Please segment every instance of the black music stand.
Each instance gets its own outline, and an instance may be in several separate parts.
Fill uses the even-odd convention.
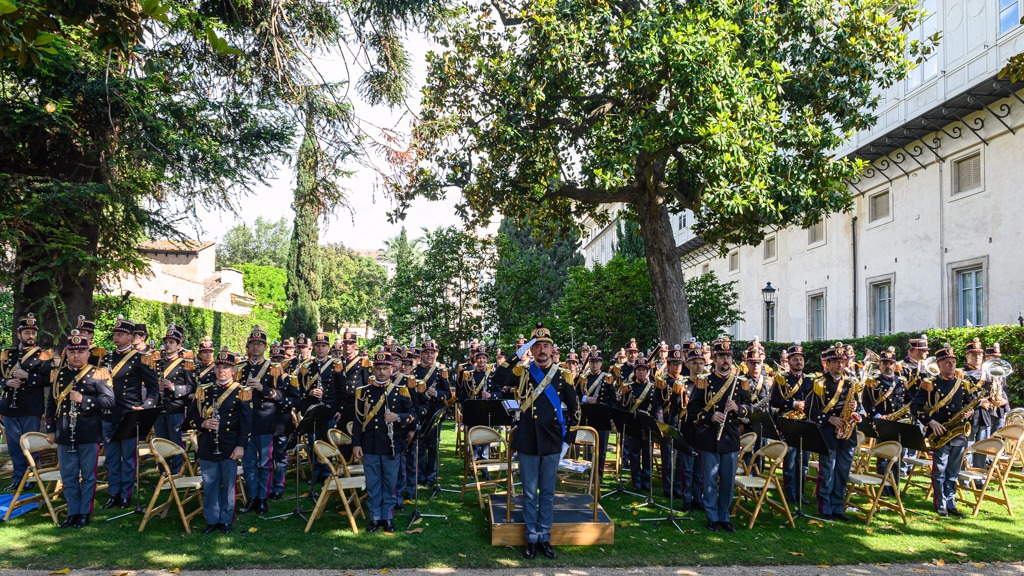
[[[820,428],[809,421],[784,418],[779,418],[776,425],[790,447],[798,447],[796,467],[798,465],[797,500],[797,507],[796,516],[820,520],[822,519],[804,513],[802,509],[805,480],[805,472],[803,466],[804,452],[808,451],[819,454],[825,454],[829,452]]]
[[[607,406],[600,404],[590,404],[580,403],[581,415],[579,425],[593,428],[599,432],[594,449],[599,452],[598,464],[601,464],[606,457],[607,443],[602,447],[600,435],[601,432],[609,432],[612,427],[612,423],[610,411]],[[603,485],[604,467],[596,471],[599,485]],[[603,448],[605,453],[601,453],[602,448]]]
[[[899,480],[898,476],[903,464],[903,453],[906,448],[928,453],[929,449],[923,432],[917,425],[881,419],[875,419],[875,427],[879,433],[877,437],[880,442],[887,441],[898,441],[904,450],[900,450],[897,472],[897,485]]]
[[[773,418],[768,412],[759,410],[751,414],[748,419],[750,423],[759,425],[761,437],[774,440],[782,440],[782,436]]]
[[[638,412],[634,414],[636,421],[636,426],[638,426],[641,432],[641,443],[643,433],[646,432],[648,437],[648,448],[651,459],[651,469],[653,474],[653,448],[656,436],[659,444],[665,443],[665,439],[662,434],[658,426],[659,422],[653,417],[644,413]],[[649,494],[645,496],[645,501],[639,504],[626,508],[626,510],[634,510],[650,506],[669,510],[671,509],[655,502],[653,495],[653,476],[649,484]]]
[[[868,419],[866,418],[856,424],[856,428],[868,438],[878,438],[879,434],[873,419]]]
[[[134,438],[136,442],[136,451],[135,458],[138,459],[139,440],[148,436],[163,408],[157,407],[139,410],[129,410],[124,413],[115,433],[111,437],[110,442],[120,442]],[[140,467],[141,463],[137,460],[135,467],[134,479],[135,505],[133,509],[125,513],[106,519],[107,522],[122,518],[134,514],[144,514],[144,509],[141,504],[140,483]],[[122,450],[121,455],[122,462],[125,456]]]
[[[640,429],[640,426],[635,415],[627,410],[620,408],[611,407],[608,409],[610,418],[614,424],[618,434],[623,438],[627,436],[627,430]],[[610,492],[601,498],[607,498],[619,494],[628,494],[638,498],[644,498],[643,494],[636,493],[625,489],[621,476],[621,467],[620,473],[616,479],[616,485]],[[621,458],[623,455],[620,450],[617,456]],[[628,465],[628,454],[626,461]]]
[[[421,518],[447,518],[447,515],[435,514],[425,514],[420,512],[418,506],[418,500],[419,480],[418,475],[419,451],[421,438],[436,426],[439,427],[445,416],[445,410],[438,410],[429,418],[424,418],[420,420],[415,429],[414,459],[413,510],[409,513],[404,513],[399,515],[410,515],[410,520],[407,530],[411,529],[414,524]]]
[[[301,465],[299,451],[300,440],[304,435],[311,434],[315,440],[317,424],[326,422],[330,416],[329,407],[323,404],[316,404],[308,407],[302,418],[293,432],[289,444],[292,451],[295,468],[295,507],[291,512],[263,518],[269,520],[293,517],[298,517],[307,521],[306,512],[301,507],[300,502],[302,498],[299,488],[300,482],[299,474]],[[313,446],[308,446],[311,461],[313,457]]]
[[[656,422],[657,429],[667,445],[671,444],[673,451],[670,464],[669,497],[670,505],[665,509],[669,512],[666,517],[658,518],[643,518],[639,521],[670,521],[682,534],[683,530],[678,523],[679,519],[687,520],[691,519],[684,516],[677,516],[674,506],[674,488],[673,484],[676,471],[675,466],[676,460],[675,451],[695,455],[695,451],[678,430],[670,425],[662,422]],[[666,507],[655,504],[662,508]]]

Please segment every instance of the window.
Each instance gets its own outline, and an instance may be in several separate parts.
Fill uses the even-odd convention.
[[[890,192],[887,190],[870,196],[868,200],[869,222],[874,222],[885,219],[889,219],[890,215]]]
[[[985,324],[984,307],[984,270],[981,266],[972,268],[957,270],[956,275],[956,294],[958,314],[957,319],[957,326],[977,326]]]
[[[734,251],[728,254],[728,268],[729,272],[737,272],[739,268],[739,256],[738,251]]]
[[[1022,0],[999,0],[999,33],[1004,34],[1016,28],[1021,23],[1021,12]]]
[[[938,11],[938,0],[923,0],[920,7],[926,14],[925,20],[910,32],[907,36],[908,41],[920,43],[926,43],[929,37],[938,32],[939,21],[936,15]],[[908,90],[912,90],[931,78],[938,73],[938,59],[933,52],[925,61],[919,63],[910,73],[907,79]]]
[[[808,228],[808,245],[814,245],[824,242],[825,237],[824,220]]]
[[[702,267],[702,274],[708,274],[710,270],[710,265],[708,264],[704,264]]]
[[[953,167],[953,194],[957,194],[976,190],[982,187],[981,164],[981,156],[980,152],[961,159],[954,162]]]
[[[172,295],[172,303],[177,304],[179,301],[179,296],[177,295]]]
[[[740,321],[738,320],[729,328],[730,338],[734,340],[738,340],[740,332]]]
[[[826,304],[824,292],[814,293],[808,296],[808,340],[823,340],[826,336]]]
[[[878,335],[885,335],[893,333],[893,285],[891,280],[872,283],[870,290],[870,294],[872,299],[871,306],[871,315],[872,313],[871,325],[872,333]]]
[[[776,236],[771,236],[764,239],[764,260],[774,260],[777,255],[777,243]]]

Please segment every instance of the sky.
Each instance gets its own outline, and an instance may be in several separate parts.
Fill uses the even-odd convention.
[[[453,194],[440,202],[414,201],[404,223],[389,224],[386,214],[391,207],[390,199],[384,198],[378,186],[379,180],[373,169],[358,165],[356,174],[342,185],[348,190],[352,211],[340,209],[320,226],[320,243],[341,243],[352,249],[382,249],[385,240],[398,234],[404,224],[412,238],[422,235],[419,229],[462,224],[453,209],[457,199]],[[238,216],[227,210],[207,212],[200,216],[200,239],[218,241],[229,228],[242,222],[251,224],[259,217],[276,221],[284,216],[289,222],[295,217],[290,207],[295,183],[294,167],[283,164],[277,166],[277,178],[265,187],[260,187],[241,201]],[[370,107],[355,95],[356,115],[368,124],[392,129],[408,135],[412,117],[406,109],[391,110],[384,106]],[[434,47],[427,38],[414,33],[407,38],[407,47],[413,59],[413,89],[407,101],[409,108],[418,113],[420,94],[426,75],[426,53]],[[328,81],[344,80],[346,73],[341,59],[325,57],[317,60],[317,67]],[[379,135],[370,130],[371,137]]]

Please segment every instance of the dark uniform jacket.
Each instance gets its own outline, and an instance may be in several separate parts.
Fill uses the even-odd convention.
[[[13,417],[40,416],[44,413],[45,405],[44,399],[49,381],[49,373],[52,365],[53,351],[35,346],[25,349],[20,346],[0,351],[0,386],[4,387],[2,396],[0,396],[0,414]],[[8,374],[17,366],[29,373],[18,389],[6,388],[7,379],[3,374]]]
[[[352,445],[362,447],[364,454],[375,455],[397,456],[405,450],[405,436],[401,430],[415,424],[415,415],[412,400],[408,391],[408,387],[400,384],[394,385],[390,383],[381,385],[375,382],[356,389],[355,400],[355,417],[352,433]],[[392,433],[389,437],[385,414],[388,411],[396,413],[400,419],[392,425]],[[387,397],[376,411],[373,411],[386,393]]]
[[[558,422],[556,408],[543,391],[525,411],[520,411],[517,416],[518,420],[512,440],[512,449],[528,455],[548,455],[561,453],[562,441],[573,445],[576,433],[574,429],[579,424],[580,410],[575,390],[571,382],[571,373],[557,368],[548,385],[554,389],[565,407],[562,411],[564,419],[566,434],[563,440],[561,427]],[[527,366],[519,365],[520,359],[512,355],[509,362],[502,363],[495,369],[493,377],[497,387],[515,389],[515,397],[521,405],[531,396],[534,389],[539,383],[530,372]],[[552,367],[542,370],[546,376]]]
[[[475,400],[482,399],[482,394],[485,390],[490,393],[490,400],[497,400],[502,398],[502,389],[494,383],[494,374],[493,370],[486,370],[481,371],[475,369],[463,372],[456,393],[456,398],[459,403],[463,402],[467,400]]]
[[[770,406],[781,412],[792,410],[796,401],[805,401],[813,391],[813,378],[805,373],[798,376],[790,372],[784,376],[777,374],[775,378],[775,384],[772,388]]]
[[[628,362],[624,362],[621,364],[617,364],[612,367],[611,370],[617,377],[619,386],[623,385],[630,381],[635,369],[635,365]]]
[[[425,390],[419,398],[421,414],[422,418],[430,418],[439,410],[444,409],[446,404],[452,397],[452,393],[448,378],[448,371],[443,365],[436,363],[430,367],[418,363],[415,367],[413,373],[418,382],[422,384],[421,388]],[[436,396],[431,400],[425,391],[433,386]]]
[[[105,366],[111,374],[115,399],[115,406],[104,414],[103,420],[115,423],[120,422],[124,414],[136,407],[151,408],[156,407],[159,395],[157,374],[154,370],[156,359],[154,355],[143,354],[130,347],[124,354],[113,350],[109,351],[105,358]]]
[[[906,390],[903,378],[895,373],[892,378],[879,375],[875,380],[869,380],[863,394],[864,409],[869,419],[873,419],[890,415],[900,410],[905,405]]]
[[[338,380],[339,390],[338,411],[354,403],[356,390],[370,383],[371,379],[370,372],[370,362],[368,358],[361,356],[356,356],[352,358],[340,358],[335,360],[339,376]]]
[[[644,383],[633,380],[629,386],[622,389],[619,407],[633,414],[642,413],[652,417],[658,420],[662,420],[662,390],[665,382],[648,378]],[[631,437],[635,438],[646,437],[646,432],[636,428],[624,431]]]
[[[855,393],[857,382],[849,378],[841,378],[841,387],[830,373],[826,373],[814,382],[812,392],[808,397],[806,411],[809,420],[819,426],[826,445],[830,451],[836,451],[842,449],[850,449],[856,445],[857,434],[855,430],[847,440],[841,440],[836,437],[836,428],[828,421],[831,416],[840,417],[842,413],[849,394]],[[863,414],[862,407],[859,402],[854,412]]]
[[[287,383],[283,378],[284,374],[280,366],[272,363],[267,359],[262,359],[257,363],[252,362],[247,359],[242,361],[237,365],[236,380],[244,385],[252,378],[258,378],[264,390],[260,391],[250,388],[251,394],[252,416],[251,435],[272,435],[277,427],[277,417],[278,405],[286,401],[286,393],[278,387],[279,382],[286,387]]]
[[[115,401],[113,388],[106,368],[98,368],[88,363],[81,371],[66,365],[52,372],[52,381],[51,394],[47,395],[45,426],[46,433],[53,433],[57,444],[68,446],[98,444],[102,439],[102,412],[114,407]],[[83,394],[82,402],[74,407],[77,413],[72,419],[72,401],[69,393],[73,390]],[[72,441],[72,420],[74,420],[74,432]]]
[[[197,458],[215,461],[228,459],[236,447],[246,448],[250,441],[253,414],[252,403],[252,390],[235,382],[230,382],[223,386],[216,383],[199,386],[195,394],[195,400],[190,405],[186,413],[185,420],[186,425],[197,430],[198,436]],[[219,431],[208,430],[202,427],[203,420],[214,417],[215,410],[220,416]],[[215,454],[219,445],[220,454]]]
[[[904,401],[909,404],[916,395],[918,391],[918,386],[921,380],[929,376],[927,373],[922,373],[916,360],[907,355],[902,362],[902,368],[898,372],[904,381],[905,389],[905,396]]]
[[[195,378],[195,366],[193,358],[185,358],[181,352],[173,359],[159,358],[156,362],[156,370],[159,382],[167,378],[174,386],[173,391],[163,390],[159,391],[160,404],[162,408],[162,412],[168,414],[183,414],[191,400],[197,386]]]
[[[750,394],[752,406],[761,404],[753,409],[767,412],[769,411],[772,392],[774,387],[772,378],[762,371],[759,379],[741,376],[747,380],[747,388]]]
[[[967,376],[959,377],[955,376],[948,380],[937,377],[921,380],[911,404],[911,413],[915,415],[922,424],[927,427],[932,420],[936,420],[945,426],[952,418],[974,399],[976,395],[985,392],[976,390],[974,382]],[[951,440],[947,445],[952,446],[967,446],[967,437],[961,434]],[[930,434],[930,430],[926,430],[926,435]]]
[[[689,396],[687,388],[688,378],[681,375],[674,377],[666,374],[663,380],[664,384],[660,391],[662,402],[662,418],[664,422],[678,429],[682,418],[686,413],[686,402]]]
[[[595,397],[597,404],[609,407],[618,407],[618,402],[615,396],[616,384],[614,375],[608,372],[601,372],[595,375],[589,369],[576,377],[576,393],[582,404],[584,397]],[[598,378],[602,380],[598,383]]]
[[[733,384],[729,383],[730,376],[723,377],[713,371],[708,376],[697,380],[687,408],[688,412],[694,420],[696,447],[701,451],[720,453],[739,452],[740,419],[749,417],[751,410],[751,396],[745,380],[740,380],[737,374]],[[732,400],[738,407],[737,411],[728,413],[721,439],[716,438],[721,425],[712,421],[715,412],[724,412],[730,398],[732,393]],[[733,392],[728,389],[732,386],[736,387]]]
[[[195,370],[194,376],[196,381],[196,388],[201,385],[206,384],[212,384],[216,382],[215,363],[211,361],[209,365],[204,366],[197,364]]]

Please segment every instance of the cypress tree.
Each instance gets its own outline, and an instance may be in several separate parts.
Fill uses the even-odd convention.
[[[294,196],[295,217],[288,258],[286,293],[289,303],[287,316],[282,330],[283,334],[294,335],[301,333],[313,336],[319,329],[319,312],[317,302],[320,298],[322,286],[322,264],[319,246],[319,232],[318,219],[321,205],[317,196],[319,188],[315,169],[320,153],[320,148],[311,111],[307,108],[305,134],[299,150],[297,162],[297,185]]]

